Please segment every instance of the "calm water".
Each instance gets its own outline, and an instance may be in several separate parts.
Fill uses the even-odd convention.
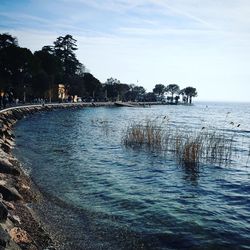
[[[37,184],[46,195],[47,199],[42,207],[36,208],[48,228],[60,243],[60,249],[202,249],[250,249],[250,158],[248,162],[250,139],[250,104],[208,103],[200,103],[193,106],[154,106],[150,108],[87,108],[79,110],[64,110],[33,115],[19,122],[16,127],[16,138],[17,146],[15,153]],[[228,136],[234,133],[236,152],[231,166],[202,165],[197,173],[190,172],[179,166],[173,158],[160,155],[155,152],[128,149],[122,146],[121,139],[128,124],[132,121],[150,118],[159,119],[168,116],[170,125],[190,131],[207,127],[225,131]]]

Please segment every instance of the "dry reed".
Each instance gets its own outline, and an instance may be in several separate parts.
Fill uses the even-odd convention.
[[[211,131],[203,128],[197,132],[192,132],[188,133],[184,131],[172,128],[169,124],[158,123],[155,119],[154,121],[148,120],[138,123],[135,122],[128,126],[122,141],[126,147],[141,148],[160,151],[172,155],[182,166],[189,167],[198,167],[202,163],[209,163],[221,165],[222,164],[229,164],[232,160],[234,137],[234,133],[231,137],[227,138],[223,132]]]

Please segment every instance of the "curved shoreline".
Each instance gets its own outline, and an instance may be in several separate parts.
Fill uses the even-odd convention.
[[[15,138],[13,132],[13,128],[17,121],[29,115],[39,112],[50,111],[60,109],[91,107],[108,106],[113,106],[113,103],[64,103],[60,104],[32,105],[14,107],[8,108],[0,111],[0,249],[39,249],[57,249],[49,234],[43,228],[38,220],[34,217],[34,212],[29,206],[29,204],[39,203],[42,199],[42,195],[39,190],[24,171],[21,165],[18,161],[12,154],[12,150],[15,145]]]

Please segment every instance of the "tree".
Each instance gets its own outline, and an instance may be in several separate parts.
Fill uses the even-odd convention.
[[[42,50],[38,51],[35,52],[34,55],[37,60],[39,64],[39,69],[40,67],[38,74],[39,74],[36,79],[41,79],[43,75],[44,78],[46,72],[46,83],[43,83],[42,91],[40,94],[47,92],[48,94],[49,101],[51,102],[52,98],[52,93],[58,79],[62,78],[63,71],[62,68],[62,64],[58,57],[53,54],[53,50],[48,46],[42,48]],[[45,92],[43,89],[46,86],[47,88]],[[42,81],[37,81],[36,84],[39,82],[42,83]],[[43,96],[39,96],[43,98],[45,97]]]
[[[89,73],[85,73],[83,77],[84,83],[85,88],[89,95],[90,96],[94,98],[95,98],[97,93],[101,90],[101,85],[100,81],[91,74]]]
[[[153,92],[148,92],[150,93],[146,93],[144,99],[146,102],[156,102],[157,101],[156,94]]]
[[[141,100],[143,99],[144,95],[146,92],[145,88],[142,86],[136,86],[133,88],[133,92],[137,93],[136,94],[136,99]]]
[[[121,84],[119,80],[115,78],[111,78],[113,77],[107,79],[104,85],[105,97],[114,101],[115,100],[119,99],[119,89],[118,85]]]
[[[56,41],[54,43],[54,52],[57,57],[58,57],[62,64],[65,81],[67,81],[73,76],[74,76],[81,65],[82,64],[78,61],[74,52],[75,51],[77,50],[76,40],[70,35],[65,35],[67,36],[62,36],[58,37]]]
[[[5,49],[12,46],[13,47],[19,46],[16,38],[6,33],[2,33],[4,34],[0,34],[0,92],[6,90],[8,87],[10,83],[11,79],[10,80],[11,76],[10,73],[5,65],[8,60],[8,50]]]
[[[69,91],[70,91],[70,95],[76,95],[82,97],[88,96],[89,94],[86,89],[85,85],[87,85],[88,84],[86,80],[85,78],[84,80],[84,76],[80,76],[76,75],[71,79],[71,85]],[[90,91],[92,91],[88,89],[90,88],[87,89]],[[85,77],[86,79],[86,76]]]
[[[109,78],[108,78],[105,83],[105,84],[109,85],[113,85],[121,83],[119,82],[121,81],[115,78],[111,78],[113,77]]]
[[[25,89],[28,90],[33,76],[38,69],[38,65],[31,51],[25,48],[21,48],[16,46],[8,46],[0,50],[0,73],[1,77],[5,82],[3,88],[6,90],[11,88],[14,89],[14,95],[20,99],[24,96]]]
[[[178,104],[180,97],[179,95],[176,95],[174,99],[175,99],[175,103]]]
[[[182,100],[185,104],[187,101],[187,97],[185,95],[185,89],[181,89],[179,92],[179,96],[180,94],[182,96]]]
[[[171,95],[171,102],[173,102],[174,98],[174,96],[173,98],[174,94],[178,93],[180,90],[179,86],[176,84],[170,84],[166,87],[165,91],[170,93]]]
[[[196,88],[192,87],[187,87],[183,90],[184,92],[187,97],[187,100],[191,105],[192,101],[192,97],[197,97],[198,93],[197,95],[197,91]]]
[[[116,87],[118,94],[118,100],[123,100],[125,99],[125,95],[130,89],[129,85],[127,84],[122,83],[118,83],[116,86]]]
[[[165,86],[162,84],[156,84],[153,90],[153,93],[157,95],[159,97],[163,97],[163,96],[165,92]]]
[[[125,94],[125,98],[128,100],[133,101],[144,101],[144,99],[146,91],[144,88],[145,87],[140,86],[130,85],[130,90]]]
[[[42,50],[36,51],[33,56],[31,51],[25,48],[19,48],[17,39],[8,34],[0,34],[0,88],[1,92],[9,92],[14,93],[15,97],[25,101],[26,99],[37,98],[47,98],[51,99],[53,90],[55,98],[58,94],[56,86],[57,83],[64,84],[66,92],[72,95],[99,97],[104,97],[101,82],[91,74],[87,72],[85,66],[78,61],[74,52],[77,50],[76,40],[71,35],[61,36],[56,39],[53,46],[44,46]],[[122,95],[126,90],[126,86],[117,82],[116,91]]]
[[[13,37],[7,33],[2,33],[4,34],[0,34],[0,49],[1,49],[11,46],[18,46],[18,42],[16,38],[14,37]]]
[[[62,73],[62,65],[58,57],[50,53],[49,51],[43,49],[35,52],[34,55],[39,61],[40,67],[49,75],[63,74]]]
[[[34,75],[32,81],[31,85],[32,95],[33,98],[45,98],[46,92],[48,92],[50,88],[50,81],[49,76],[44,70],[40,70],[37,74]]]

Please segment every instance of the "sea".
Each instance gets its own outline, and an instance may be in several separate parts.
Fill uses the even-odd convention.
[[[26,117],[15,125],[16,146],[14,153],[28,174],[44,195],[44,201],[39,204],[28,204],[34,209],[45,228],[50,232],[59,249],[179,249],[250,249],[250,103],[232,103],[198,102],[191,105],[157,105],[149,107],[95,107],[38,113]],[[171,129],[196,133],[201,130],[207,129],[221,133],[233,141],[231,161],[224,164],[201,162],[194,172],[179,163],[172,154],[163,154],[158,151],[141,148],[126,147],[122,141],[131,124],[142,124],[147,120],[160,121],[161,119],[167,122]]]

